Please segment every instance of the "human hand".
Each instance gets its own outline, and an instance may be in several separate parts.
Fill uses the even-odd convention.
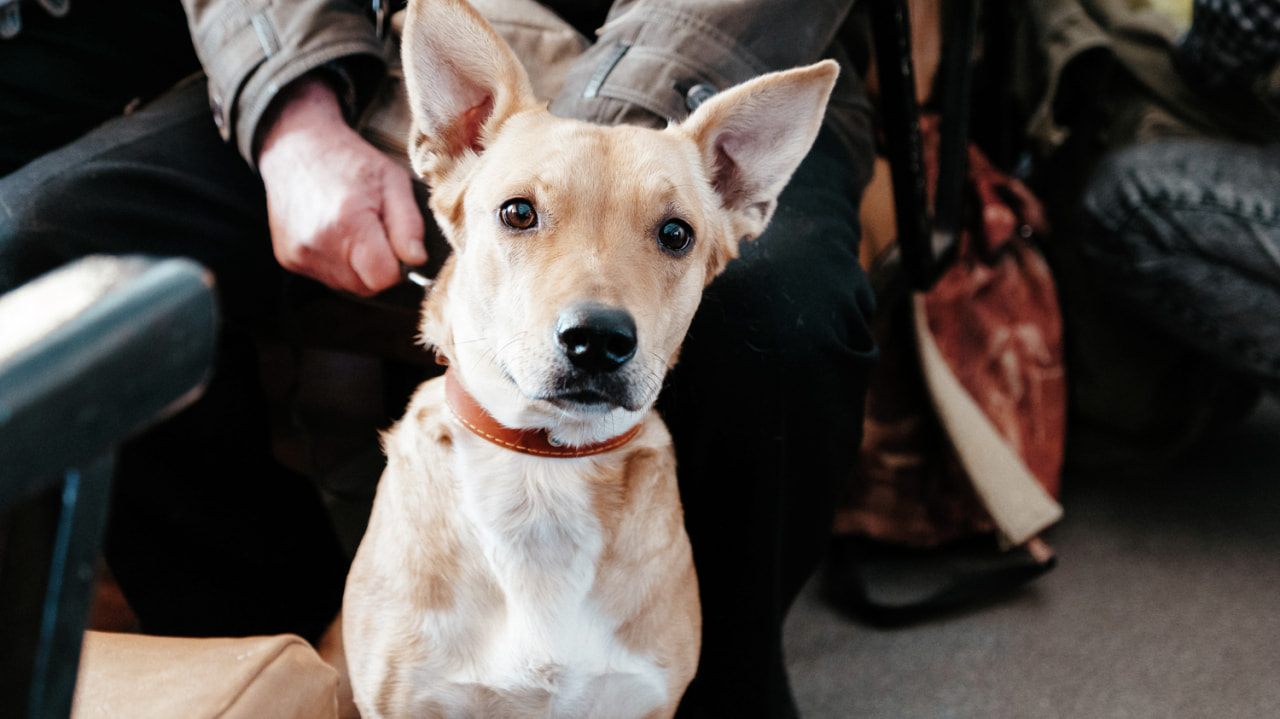
[[[367,297],[400,282],[400,264],[421,265],[428,259],[423,243],[424,220],[413,196],[412,181],[407,171],[372,146],[347,125],[334,91],[320,78],[303,77],[282,91],[261,135],[258,166],[266,188],[270,231],[276,260],[286,269],[315,279],[331,287]]]

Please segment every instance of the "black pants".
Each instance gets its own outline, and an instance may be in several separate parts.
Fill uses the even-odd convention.
[[[658,405],[675,441],[681,493],[700,583],[705,633],[699,672],[686,697],[679,717],[787,717],[795,715],[781,649],[781,628],[790,605],[819,562],[829,542],[838,483],[849,474],[861,436],[863,403],[873,350],[868,324],[873,298],[858,262],[857,174],[838,140],[824,132],[781,196],[778,210],[767,230],[709,286]]]
[[[347,561],[316,488],[272,458],[268,408],[259,380],[256,332],[276,303],[284,273],[274,260],[267,231],[266,206],[261,180],[215,131],[202,77],[181,80],[199,70],[180,5],[169,0],[145,0],[136,3],[76,2],[66,18],[48,18],[34,4],[24,7],[23,34],[0,45],[0,154],[10,170],[0,182],[0,292],[69,260],[95,252],[190,256],[214,270],[223,318],[214,374],[202,400],[121,450],[105,547],[107,560],[146,632],[171,635],[218,636],[294,632],[316,639],[339,607]],[[178,83],[173,90],[125,117],[120,111]],[[61,62],[59,55],[74,47],[76,62]]]
[[[92,251],[190,255],[214,270],[227,319],[215,378],[201,402],[127,447],[121,462],[107,548],[109,562],[148,632],[192,635],[297,632],[313,638],[338,607],[347,564],[313,486],[272,461],[264,403],[253,360],[252,333],[257,316],[273,303],[282,275],[271,257],[261,182],[217,135],[208,114],[203,82],[197,79],[0,179],[0,291],[33,273]],[[859,173],[840,144],[824,133],[787,188],[771,226],[710,287],[659,405],[675,439],[685,511],[701,585],[704,617],[703,658],[680,717],[793,717],[781,646],[782,621],[795,595],[819,562],[829,538],[836,483],[847,474],[861,431],[862,403],[873,349],[868,327],[871,293],[857,262]]]

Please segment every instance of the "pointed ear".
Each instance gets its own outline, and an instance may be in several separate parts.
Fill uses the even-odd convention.
[[[466,0],[415,0],[409,3],[402,39],[402,61],[413,122],[408,143],[410,159],[416,172],[435,185],[467,154],[482,152],[486,143],[510,116],[538,106],[525,70],[511,49]]]
[[[810,148],[820,128],[827,103],[839,70],[836,61],[826,60],[806,67],[766,74],[711,97],[677,128],[697,144],[723,207],[730,212],[733,234],[731,241],[754,238],[764,230],[776,207],[777,198]]]

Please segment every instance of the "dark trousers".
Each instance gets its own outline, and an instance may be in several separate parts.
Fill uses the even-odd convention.
[[[273,304],[283,276],[271,257],[261,182],[214,132],[201,82],[199,78],[0,179],[0,291],[39,270],[96,251],[188,255],[208,265],[216,275],[226,323],[216,375],[203,400],[125,449],[108,539],[108,560],[147,632],[228,635],[293,631],[313,638],[338,608],[347,565],[314,487],[273,462],[266,411],[252,352],[254,325]],[[848,470],[860,438],[863,396],[873,351],[868,324],[872,295],[857,262],[859,172],[840,144],[825,133],[786,189],[772,225],[710,287],[659,405],[675,439],[685,511],[701,585],[704,619],[703,657],[681,717],[782,717],[795,715],[781,652],[782,622],[791,603],[827,546],[837,483]]]
[[[778,211],[763,236],[743,246],[742,254],[709,286],[658,405],[675,441],[680,487],[701,590],[705,634],[699,671],[687,694],[679,717],[795,717],[781,646],[781,627],[791,603],[820,561],[830,540],[837,485],[850,472],[862,432],[863,403],[873,350],[868,323],[874,301],[858,262],[858,175],[839,142],[824,132],[781,196]]]
[[[181,80],[200,69],[190,45],[166,48],[163,37],[186,39],[185,18],[177,2],[77,3],[64,19],[47,18],[36,6],[25,7],[22,35],[0,43],[0,149],[10,171],[0,181],[0,292],[72,259],[96,252],[189,256],[214,270],[223,318],[215,371],[200,401],[121,450],[105,547],[108,562],[146,632],[171,635],[219,636],[294,632],[316,639],[339,607],[347,561],[319,495],[308,479],[284,468],[272,457],[268,408],[259,377],[255,338],[275,304],[285,275],[272,258],[262,181],[215,132],[201,76]],[[121,117],[121,110],[176,84],[157,100]],[[69,47],[84,55],[72,63],[60,63],[57,56]],[[92,49],[105,56],[121,51],[124,56],[93,62]]]
[[[1280,183],[1280,144],[1261,147],[1219,140],[1176,138],[1127,147],[1106,157],[1087,183],[1081,207],[1088,229],[1080,234],[1080,252],[1100,280],[1099,289],[1127,313],[1150,324],[1180,344],[1198,350],[1215,363],[1259,383],[1272,392],[1280,392],[1280,216],[1275,197]]]

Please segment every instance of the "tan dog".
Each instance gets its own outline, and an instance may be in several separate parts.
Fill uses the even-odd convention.
[[[414,120],[410,151],[414,167],[432,188],[431,208],[454,251],[423,304],[422,335],[450,364],[447,376],[422,385],[403,418],[383,438],[389,461],[346,588],[342,632],[353,695],[363,717],[671,717],[697,666],[701,624],[696,577],[683,523],[670,436],[652,408],[701,297],[702,289],[737,252],[737,243],[764,230],[779,194],[815,138],[838,69],[832,61],[760,78],[713,97],[684,122],[661,131],[630,126],[607,128],[553,117],[534,99],[520,62],[481,17],[462,0],[419,0],[410,5],[403,41],[404,64]]]

